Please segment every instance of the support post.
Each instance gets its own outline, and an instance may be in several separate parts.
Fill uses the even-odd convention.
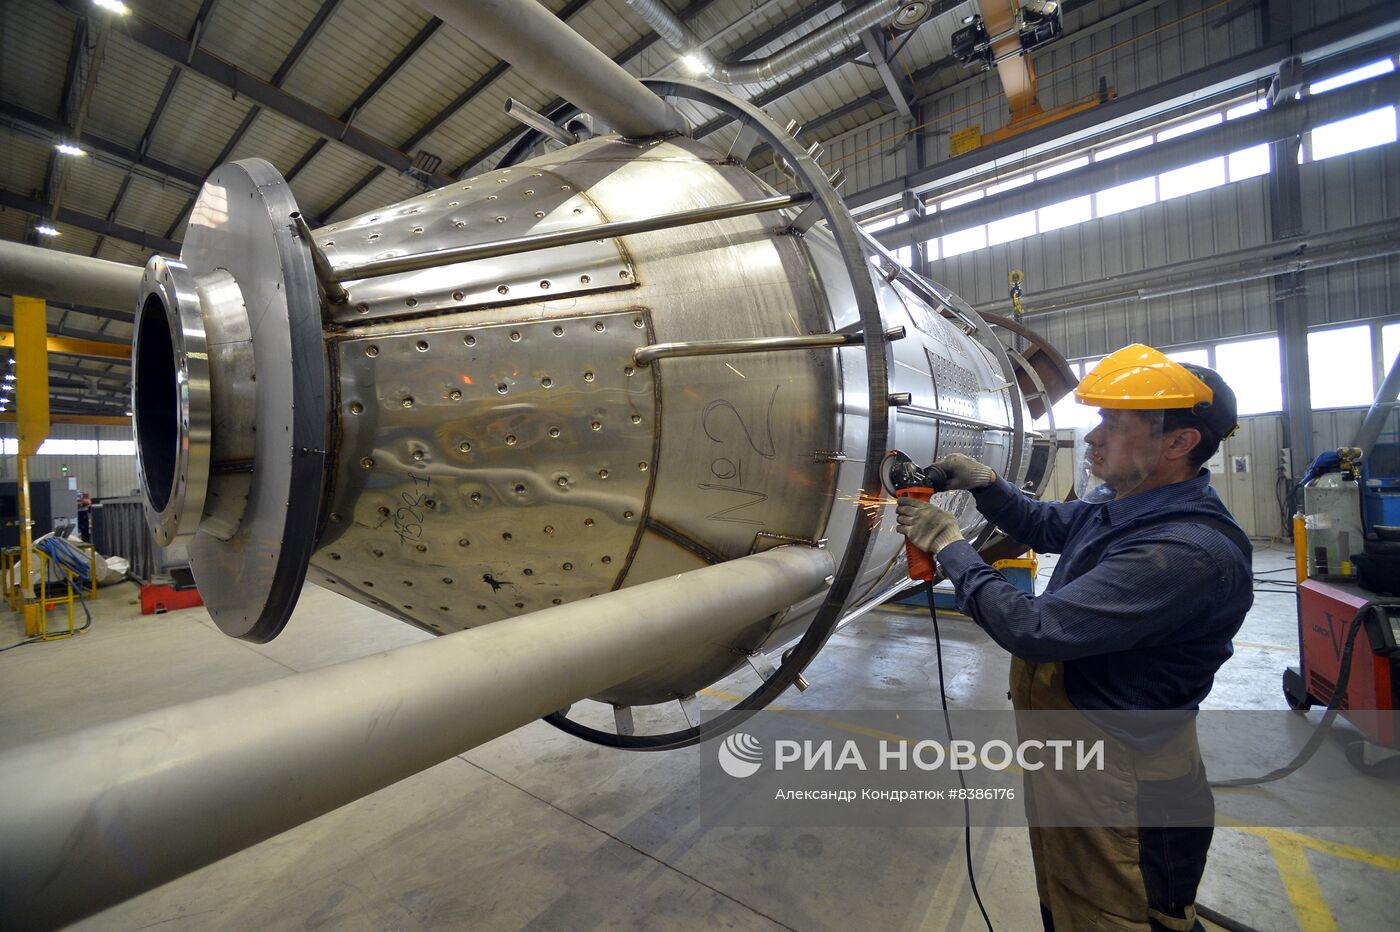
[[[17,406],[17,470],[20,518],[20,549],[22,608],[25,636],[32,637],[40,633],[43,605],[35,600],[31,584],[33,531],[32,511],[29,484],[29,458],[35,455],[47,436],[49,425],[49,406],[46,305],[44,300],[16,295],[13,300],[15,323],[14,347]]]
[[[1313,458],[1310,382],[1307,341],[1308,314],[1305,296],[1305,273],[1292,271],[1270,279],[1276,325],[1279,332],[1283,390],[1282,447],[1291,451],[1292,480],[1301,475]],[[1301,186],[1298,161],[1300,138],[1296,136],[1272,143],[1273,170],[1269,176],[1271,237],[1276,241],[1302,234]]]

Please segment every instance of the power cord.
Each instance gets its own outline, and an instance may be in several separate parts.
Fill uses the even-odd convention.
[[[77,596],[85,617],[85,623],[73,631],[74,635],[90,628],[92,624],[92,618],[83,593],[83,585],[73,586],[67,580],[58,578],[58,574],[50,567],[50,580],[56,583],[63,582],[71,588]],[[29,644],[38,643],[44,640],[42,636],[36,635],[5,646],[0,647],[0,652],[10,651]],[[45,548],[44,552],[57,560],[58,555]],[[36,548],[45,541],[36,542]]]
[[[1315,754],[1346,700],[1356,638],[1364,623],[1365,613],[1358,613],[1352,622],[1346,636],[1345,645],[1338,671],[1337,682],[1330,701],[1321,719],[1306,743],[1289,763],[1259,777],[1243,778],[1210,782],[1211,787],[1233,788],[1257,785],[1278,780],[1290,775],[1305,764]]]
[[[935,645],[941,707],[946,729],[951,743],[953,737],[946,693],[939,624],[934,595],[933,582],[926,579],[924,586],[935,637]],[[993,928],[977,887],[971,849],[970,814],[970,803],[965,792],[967,788],[963,771],[957,770],[960,787],[963,791],[964,827],[964,846],[967,871],[972,893],[985,924],[989,932],[994,932]]]

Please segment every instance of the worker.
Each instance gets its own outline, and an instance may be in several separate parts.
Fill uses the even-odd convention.
[[[949,476],[946,488],[970,491],[980,513],[1001,531],[1036,551],[1062,554],[1042,595],[1033,596],[1009,583],[966,542],[954,516],[934,502],[900,501],[897,527],[915,546],[934,556],[956,589],[958,607],[1012,655],[1010,692],[1023,742],[1047,721],[1070,721],[1106,743],[1108,764],[1103,771],[1026,771],[1024,796],[1042,918],[1046,929],[1202,930],[1193,905],[1213,832],[1214,804],[1199,753],[1194,718],[1252,602],[1251,543],[1214,492],[1205,463],[1238,427],[1234,393],[1214,370],[1174,361],[1152,347],[1131,345],[1103,359],[1074,389],[1079,403],[1099,407],[1100,422],[1087,435],[1079,501],[1037,502],[970,456],[952,454],[937,461]],[[1030,710],[1059,712],[1058,716],[1026,716]]]

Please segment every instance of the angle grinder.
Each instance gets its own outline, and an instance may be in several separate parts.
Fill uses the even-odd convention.
[[[923,467],[918,466],[915,461],[902,451],[892,450],[883,459],[881,465],[881,479],[885,490],[896,498],[907,497],[921,501],[928,501],[947,484],[949,477],[944,469],[934,464]],[[919,549],[906,539],[905,546],[909,577],[913,580],[932,581],[936,576],[935,561],[931,555]]]

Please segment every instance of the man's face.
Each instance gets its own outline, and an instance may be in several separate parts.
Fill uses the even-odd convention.
[[[1141,412],[1128,410],[1100,409],[1100,423],[1085,436],[1091,473],[1124,495],[1152,474],[1160,460],[1164,438],[1161,428],[1161,411]]]

